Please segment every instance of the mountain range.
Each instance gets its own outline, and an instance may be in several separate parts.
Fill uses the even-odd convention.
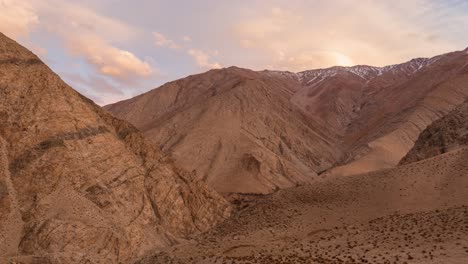
[[[0,33],[0,263],[137,263],[142,264],[173,263],[465,263],[468,259],[468,101],[468,49],[384,67],[360,66],[327,68],[296,73],[281,71],[255,71],[235,67],[213,70],[174,81],[136,97],[101,108],[69,86],[33,53]]]
[[[419,134],[424,128],[468,99],[468,55],[465,50],[441,55],[429,59],[419,58],[401,64],[382,67],[363,66],[341,67],[306,71],[298,73],[275,71],[254,71],[233,67],[191,76],[164,85],[139,96],[104,107],[114,115],[135,125],[166,154],[172,155],[176,163],[186,170],[194,171],[198,177],[219,192],[228,196],[234,193],[270,193],[276,190],[314,181],[320,175],[352,175],[396,166],[413,145]]]

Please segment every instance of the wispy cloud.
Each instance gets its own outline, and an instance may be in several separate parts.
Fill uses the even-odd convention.
[[[153,34],[155,41],[156,46],[161,47],[167,47],[171,49],[181,49],[182,47],[174,42],[173,40],[169,39],[164,35],[162,33],[156,32],[151,33]]]
[[[35,26],[39,23],[39,19],[35,12],[33,7],[28,1],[18,0],[0,0],[0,31],[1,31],[11,37],[16,38],[23,36],[27,36],[34,26]]]
[[[119,81],[130,82],[135,78],[148,77],[157,72],[147,61],[144,61],[128,50],[116,47],[111,42],[121,42],[133,36],[134,29],[124,23],[99,14],[89,9],[71,4],[54,2],[53,8],[50,1],[48,4],[37,4],[37,9],[39,14],[43,14],[42,22],[46,28],[61,37],[65,44],[67,49],[72,55],[82,57],[101,74],[106,75]]]
[[[93,90],[87,94],[102,101],[128,96],[157,86],[166,81],[204,70],[232,65],[260,70],[265,68],[296,71],[339,65],[363,64],[386,65],[401,62],[416,57],[429,56],[464,48],[468,45],[468,1],[456,0],[439,1],[435,0],[356,1],[342,0],[318,1],[296,0],[214,1],[208,0],[186,1],[184,10],[177,7],[177,3],[146,0],[135,2],[128,1],[14,0],[0,0],[0,30],[24,44],[42,57],[46,56],[52,66],[69,73],[77,69],[66,68],[75,61],[81,66],[76,70],[90,82],[97,82],[95,86],[75,81],[78,89]],[[111,89],[105,91],[97,86],[107,86],[92,76],[97,76],[124,93],[120,95]]]
[[[65,49],[69,55],[83,59],[89,66],[90,70],[94,69],[95,73],[89,71],[88,82],[74,82],[79,90],[90,89],[94,91],[90,93],[97,101],[106,101],[103,97],[123,96],[122,92],[117,89],[110,89],[110,84],[103,79],[104,77],[112,79],[115,86],[125,85],[130,88],[142,78],[148,78],[158,74],[159,70],[148,61],[140,58],[132,52],[118,46],[128,41],[137,38],[139,31],[126,23],[109,17],[74,2],[50,0],[37,1],[31,0],[0,0],[0,29],[13,38],[23,37],[28,39],[28,35],[35,29],[39,28],[53,34],[61,40]],[[47,54],[47,50],[27,40],[25,44],[31,49],[43,57]],[[101,86],[107,87],[105,92]],[[70,80],[67,75],[64,79]],[[94,86],[89,82],[95,82]]]
[[[202,50],[188,46],[191,41],[192,41],[191,37],[187,36],[183,36],[182,39],[185,43],[185,45],[181,45],[170,39],[161,33],[157,32],[152,32],[153,38],[154,36],[156,46],[159,47],[167,48],[175,50],[185,50],[190,57],[196,62],[197,66],[203,69],[210,69],[221,68],[221,64],[212,60],[214,56],[219,56],[219,51],[217,50],[206,52]]]
[[[130,81],[136,77],[149,77],[154,71],[150,64],[136,57],[135,55],[128,51],[116,48],[95,35],[82,35],[76,36],[70,35],[64,37],[67,43],[68,48],[73,54],[84,57],[88,63],[92,65],[102,74],[107,75],[122,81]]]
[[[196,62],[199,67],[207,69],[212,69],[221,68],[221,64],[220,63],[211,61],[211,56],[205,52],[201,50],[195,49],[190,49],[189,48],[188,53]]]
[[[464,13],[457,11],[461,5],[468,6],[460,2],[453,1],[452,5],[443,5],[427,0],[403,1],[394,1],[390,3],[381,1],[366,1],[354,2],[342,0],[319,2],[293,1],[280,7],[268,7],[268,5],[259,5],[263,10],[237,23],[235,27],[235,35],[240,46],[246,49],[250,49],[270,57],[269,66],[279,69],[300,70],[336,65],[363,64],[381,65],[399,62],[422,54],[433,55],[455,49],[457,45],[447,37],[456,31],[455,25],[459,28],[466,28],[468,24],[467,8]]]

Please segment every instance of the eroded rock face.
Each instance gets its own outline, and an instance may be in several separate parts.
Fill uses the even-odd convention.
[[[298,74],[303,86],[293,97],[293,102],[303,109],[308,115],[315,116],[341,133],[343,154],[335,167],[322,175],[352,175],[396,166],[401,159],[411,148],[421,132],[429,125],[468,99],[468,66],[468,55],[461,51],[441,55],[427,59],[414,59],[405,63],[383,67],[360,66],[346,67],[334,67],[329,69],[308,71]]]
[[[404,158],[400,161],[400,165],[411,163],[436,156],[459,148],[468,145],[468,101],[467,101],[445,116],[429,125],[420,135],[414,146]]]
[[[300,83],[288,79],[273,77],[249,70],[232,67],[227,69],[215,70],[169,83],[145,94],[107,107],[114,114],[131,122],[164,151],[173,155],[177,164],[189,171],[195,171],[199,178],[205,181],[220,193],[268,193],[280,188],[286,188],[313,181],[317,173],[333,166],[339,155],[335,133],[318,124],[289,101]]]
[[[132,125],[114,118],[69,87],[33,54],[0,33],[0,263],[9,259],[44,263],[48,261],[63,263],[89,261],[93,263],[129,262],[158,247],[173,244],[178,240],[208,229],[228,216],[231,209],[225,200],[196,180],[193,175],[175,167],[170,159],[164,157],[152,147]]]

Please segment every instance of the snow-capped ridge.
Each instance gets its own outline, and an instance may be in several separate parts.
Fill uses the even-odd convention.
[[[396,74],[403,74],[410,75],[437,61],[440,57],[438,56],[433,58],[416,58],[404,63],[385,66],[381,67],[365,65],[345,66],[336,66],[328,68],[304,71],[297,73],[298,77],[297,79],[309,85],[320,82],[341,72],[349,72],[367,81],[369,81],[388,72]]]
[[[369,81],[377,77],[387,73],[410,75],[432,64],[444,56],[444,54],[430,58],[415,58],[403,63],[384,66],[380,67],[376,66],[363,65],[347,66],[336,66],[325,68],[303,71],[295,73],[288,71],[279,71],[265,70],[264,73],[271,75],[295,79],[300,82],[306,85],[311,85],[319,83],[328,78],[335,76],[340,73],[347,72],[355,75],[367,81]],[[468,53],[468,48],[464,50]]]

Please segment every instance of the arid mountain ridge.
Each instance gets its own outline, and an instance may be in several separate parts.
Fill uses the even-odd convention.
[[[248,201],[231,218],[199,237],[194,242],[163,249],[157,254],[143,258],[138,264],[168,263],[362,263],[465,263],[468,258],[468,228],[466,221],[468,214],[468,151],[466,139],[468,119],[467,101],[424,129],[411,150],[398,167],[354,175],[331,175],[307,185],[287,189]]]
[[[421,131],[428,125],[453,109],[468,98],[468,54],[466,50],[444,54],[431,58],[417,58],[401,64],[382,67],[362,66],[328,68],[297,73],[273,71],[256,72],[234,67],[211,71],[172,82],[137,97],[104,107],[116,116],[132,123],[167,154],[171,154],[181,167],[194,172],[220,193],[268,193],[278,189],[312,182],[317,179],[317,175],[350,175],[396,166],[411,148]]]
[[[32,53],[0,33],[0,235],[0,263],[130,263],[160,247],[174,244],[206,230],[227,218],[230,213],[230,205],[221,197],[187,172],[175,167],[172,161],[164,156],[147,141],[135,127],[124,121],[118,120],[67,85]]]

